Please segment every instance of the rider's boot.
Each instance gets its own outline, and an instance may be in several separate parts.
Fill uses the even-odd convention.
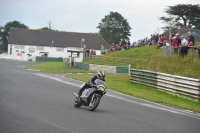
[[[80,91],[79,89],[78,96],[80,97],[84,89],[86,89],[87,85],[86,83],[82,85]]]

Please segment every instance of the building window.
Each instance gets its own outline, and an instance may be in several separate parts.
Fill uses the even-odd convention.
[[[15,47],[13,48],[18,49],[25,49],[25,46],[23,45],[15,45]]]
[[[44,47],[41,47],[39,46],[38,45],[37,50],[42,51],[44,50]]]
[[[19,49],[19,45],[15,45],[15,49]]]
[[[59,52],[63,52],[65,50],[62,48],[56,48],[56,51]]]

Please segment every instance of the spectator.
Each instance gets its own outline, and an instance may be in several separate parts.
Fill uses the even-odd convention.
[[[165,39],[164,35],[161,35],[161,36],[160,40],[163,45]]]
[[[90,57],[93,57],[95,53],[94,49],[91,49],[90,52]]]
[[[173,34],[172,32],[172,39],[175,35],[174,32]]]
[[[134,41],[131,46],[131,48],[134,48]]]
[[[130,41],[129,39],[127,43],[130,48],[131,43],[130,45]]]
[[[187,49],[188,43],[186,39],[185,40],[184,36],[181,36],[181,48],[180,53],[182,57],[186,56],[187,54]]]
[[[123,47],[121,43],[119,45],[119,50],[123,50]]]
[[[134,47],[138,47],[138,42],[135,42]]]
[[[101,46],[101,54],[104,54],[105,52],[104,46],[102,44]]]
[[[149,44],[148,43],[148,37],[146,37],[145,41],[145,45]]]
[[[115,51],[119,50],[119,44],[116,44],[116,46]]]
[[[142,39],[141,41],[142,43],[142,47],[145,43],[145,39]]]
[[[126,44],[126,48],[127,50],[131,48],[129,46],[127,42]]]
[[[194,46],[194,45],[193,41],[190,41],[189,46]]]
[[[151,42],[151,40],[149,38],[147,45],[152,45]]]
[[[200,43],[198,46],[198,51],[199,59],[200,61]]]
[[[164,38],[165,40],[164,35],[161,35],[159,41],[157,49],[158,48],[159,48],[163,46]]]
[[[114,50],[116,48],[116,44],[114,42],[113,44]]]
[[[154,35],[154,44],[158,44],[157,43],[158,40],[156,39],[158,39],[156,35]]]
[[[137,43],[138,45],[136,46],[140,47],[141,45],[141,41],[139,39]]]
[[[155,41],[156,43],[154,44],[158,44],[159,42],[159,35],[157,33],[156,35],[155,39],[156,37]]]
[[[170,45],[168,41],[167,42],[167,39],[165,43],[167,48],[169,48]]]
[[[151,44],[154,45],[154,35],[151,35]]]
[[[176,34],[176,38],[178,42],[178,46],[181,46],[181,40],[178,33]]]
[[[111,47],[110,51],[113,52],[114,52],[115,49],[114,46],[111,46]]]
[[[93,57],[96,56],[96,50],[93,49],[94,51]]]
[[[178,52],[180,52],[179,47],[180,45],[181,47],[181,40],[179,36],[179,33],[177,33],[176,36],[176,38],[178,42]]]
[[[167,40],[164,40],[163,42],[163,46],[162,47],[164,56],[167,57],[168,55],[167,42],[168,44]]]
[[[178,35],[176,34],[177,35],[172,38],[173,39],[172,44],[172,45],[174,49],[174,54],[178,54],[178,40],[176,39]]]
[[[85,57],[89,57],[90,50],[88,49],[86,49],[85,53]]]
[[[173,38],[175,36],[175,32],[174,34],[173,32],[171,37]],[[173,40],[171,38],[171,44]]]
[[[108,53],[108,49],[106,47],[105,52],[106,55]]]
[[[194,46],[195,41],[193,36],[192,35],[191,31],[189,31],[188,34],[189,38],[188,42],[188,46]]]
[[[126,46],[125,43],[123,49],[126,50]]]

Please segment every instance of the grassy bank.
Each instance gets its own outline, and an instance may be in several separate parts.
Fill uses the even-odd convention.
[[[156,46],[144,46],[142,47],[136,48],[128,50],[120,51],[115,52],[107,54],[103,56],[99,56],[94,58],[86,59],[85,58],[84,62],[94,64],[116,65],[122,66],[126,66],[131,63],[131,68],[147,70],[166,73],[176,75],[188,77],[200,79],[200,71],[199,67],[200,65],[200,61],[198,58],[197,52],[192,52],[190,49],[187,57],[183,58],[179,56],[173,55],[169,57],[164,57],[163,54],[162,49],[156,49]],[[123,63],[124,58],[129,59],[130,59],[130,63]],[[121,59],[121,61],[118,60]]]
[[[157,90],[141,85],[137,84],[134,84],[129,81],[129,77],[127,76],[118,76],[120,77],[112,76],[106,76],[107,89],[108,88],[115,91],[116,91],[132,96],[136,97],[150,101],[157,103],[163,104],[168,106],[178,108],[180,109],[191,110],[195,112],[200,113],[200,102],[191,101],[191,100],[180,97]],[[91,79],[91,75],[69,75],[71,76],[67,76],[67,77],[79,80],[86,82],[90,77]]]
[[[44,62],[46,63],[42,63],[38,65],[30,66],[25,67],[25,69],[29,69],[40,70],[41,72],[48,73],[91,73],[92,71],[87,70],[83,70],[74,68],[70,69],[69,68],[65,68],[65,63],[63,62]]]

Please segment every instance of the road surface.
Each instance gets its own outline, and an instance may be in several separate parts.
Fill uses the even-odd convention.
[[[186,111],[178,110],[155,104],[110,91],[103,97],[99,106],[94,112],[90,112],[86,107],[76,108],[73,105],[74,96],[71,94],[78,91],[81,84],[81,82],[65,78],[61,75],[53,74],[44,74],[36,71],[28,70],[24,70],[21,66],[33,65],[33,62],[21,62],[0,60],[0,133],[200,133],[200,116]]]

